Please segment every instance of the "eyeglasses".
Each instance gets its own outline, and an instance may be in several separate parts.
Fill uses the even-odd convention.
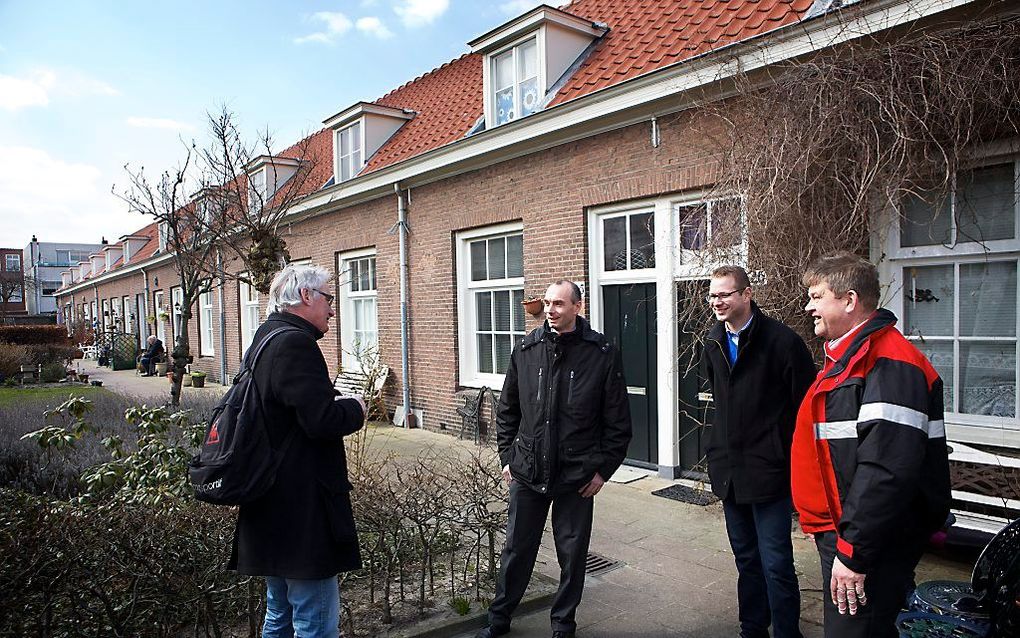
[[[334,295],[324,292],[318,289],[311,289],[323,296],[326,300],[328,305],[332,306],[334,299]]]
[[[717,293],[711,293],[706,296],[705,299],[708,304],[712,304],[716,301],[724,301],[728,300],[731,296],[735,294],[742,293],[746,288],[727,292]]]

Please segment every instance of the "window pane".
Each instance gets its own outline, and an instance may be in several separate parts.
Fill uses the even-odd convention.
[[[906,247],[946,244],[950,243],[951,222],[947,195],[928,192],[919,195],[907,195],[902,202],[902,214],[900,222],[901,234],[901,246]]]
[[[631,215],[629,218],[631,247],[630,252],[630,268],[635,269],[653,268],[655,264],[654,249],[654,219],[652,213]]]
[[[980,344],[965,342],[960,344],[960,358],[961,362],[960,379],[961,384],[960,411],[964,413],[1013,418],[1016,414],[1016,379],[1017,367],[1015,343]]]
[[[519,277],[523,277],[523,239],[522,235],[514,235],[506,238],[507,264],[507,270],[506,275],[508,278]]]
[[[350,131],[350,143],[352,151],[360,152],[361,148],[361,141],[360,122],[353,124],[349,129]]]
[[[501,291],[493,291],[494,321],[494,329],[498,331],[509,331],[511,319],[511,296],[510,291]]]
[[[477,323],[476,330],[481,331],[487,331],[492,330],[492,301],[491,299],[492,293],[486,292],[476,293],[476,303]]]
[[[535,39],[520,45],[518,48],[518,81],[538,76],[538,66],[537,45]]]
[[[370,274],[367,262],[367,260],[362,260],[359,269],[359,290],[366,291],[371,289],[371,285]]]
[[[492,340],[492,334],[480,334],[477,336],[478,346],[478,368],[480,373],[493,373]]]
[[[493,80],[493,85],[495,89],[500,90],[512,86],[514,82],[513,65],[513,51],[508,51],[493,58],[494,69]]]
[[[537,77],[521,82],[518,87],[518,98],[520,107],[521,117],[526,116],[538,110],[540,103],[540,98]]]
[[[1012,164],[1004,164],[960,172],[957,183],[958,201],[957,199],[958,242],[995,240],[1013,238],[1015,234],[1015,183]]]
[[[522,303],[524,295],[523,289],[516,289],[512,291],[511,309],[512,307],[512,330],[519,332],[523,331],[525,327],[525,311]]]
[[[953,331],[954,296],[953,265],[904,268],[904,323],[907,334],[923,336],[953,336]]]
[[[504,238],[488,239],[488,269],[489,279],[503,279],[506,275],[506,242]]]
[[[712,243],[713,247],[721,248],[740,245],[742,237],[741,210],[741,202],[738,198],[712,202]]]
[[[603,233],[604,267],[606,271],[627,270],[627,265],[626,217],[616,217],[603,220]]]
[[[371,274],[370,279],[370,290],[377,290],[376,269],[376,258],[372,257],[369,261],[370,271]]]
[[[960,336],[1016,336],[1017,292],[1017,263],[1013,261],[970,264],[960,264]]]
[[[946,412],[954,412],[953,401],[954,357],[953,352],[953,343],[944,341],[929,341],[911,340],[911,343],[917,347],[929,360],[940,376],[943,382],[944,393],[944,408]]]
[[[495,335],[495,353],[496,361],[495,366],[497,374],[505,374],[508,368],[511,356],[512,340],[510,335]]]
[[[360,262],[356,260],[348,261],[348,270],[349,268],[348,277],[350,282],[351,292],[358,292],[361,290],[360,285]]]
[[[681,239],[681,248],[688,250],[699,250],[704,248],[707,232],[707,209],[705,203],[678,207]]]
[[[495,113],[497,125],[505,123],[515,119],[513,92],[513,86],[496,93],[495,100]]]
[[[472,281],[479,281],[487,279],[486,258],[486,242],[483,240],[479,241],[471,242],[470,247],[471,273],[471,277]]]

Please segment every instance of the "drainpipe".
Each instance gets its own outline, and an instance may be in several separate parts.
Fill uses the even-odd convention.
[[[41,312],[40,281],[38,275],[38,244],[37,235],[32,235],[30,246],[31,275],[32,279],[33,297],[35,304],[35,309],[34,314],[39,315]],[[23,290],[23,297],[27,299],[27,290]]]
[[[220,358],[220,383],[226,386],[227,372],[226,349],[225,333],[226,327],[224,287],[225,281],[223,260],[221,251],[217,249],[217,268],[219,275],[219,281],[218,302],[220,311],[219,324]]]
[[[409,429],[414,426],[414,416],[411,409],[410,400],[409,355],[408,281],[407,238],[407,214],[404,196],[398,183],[394,183],[394,189],[398,203],[399,263],[401,331],[401,360],[403,385],[402,390],[402,399],[405,410],[404,421],[404,427]]]

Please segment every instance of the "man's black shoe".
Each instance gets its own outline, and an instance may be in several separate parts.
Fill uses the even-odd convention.
[[[489,626],[481,630],[477,633],[475,638],[494,638],[509,633],[509,628],[498,628]]]
[[[557,630],[552,632],[552,638],[575,638],[575,632],[570,632],[559,630]]]

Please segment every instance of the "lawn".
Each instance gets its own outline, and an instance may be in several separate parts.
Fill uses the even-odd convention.
[[[67,399],[69,395],[84,396],[90,398],[112,394],[109,390],[100,387],[77,385],[71,386],[46,386],[38,387],[32,386],[0,387],[0,407],[12,406],[20,403],[45,405],[47,407],[55,407]]]

